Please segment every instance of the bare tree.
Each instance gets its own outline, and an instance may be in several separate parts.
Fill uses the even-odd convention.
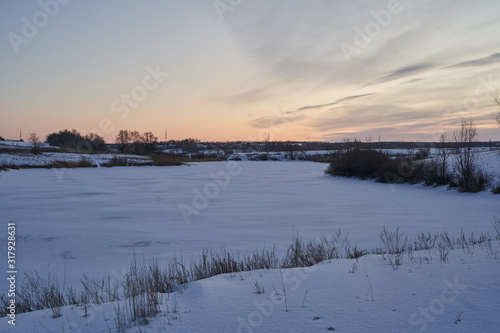
[[[478,164],[478,157],[474,148],[474,144],[477,140],[477,130],[472,121],[463,119],[460,127],[454,131],[454,141],[456,142],[457,146],[454,157],[455,157],[455,169],[458,178],[457,183],[459,190],[466,192],[476,192],[484,190],[491,177],[481,170]]]
[[[145,132],[142,137],[144,143],[149,144],[156,143],[158,139],[152,132]]]
[[[36,155],[40,153],[40,151],[41,143],[39,138],[35,132],[31,133],[29,133],[29,142],[33,143],[32,144],[32,152]]]
[[[494,98],[495,102],[497,105],[499,111],[497,113],[494,117],[494,118],[500,127],[500,94],[497,94]]]
[[[137,142],[141,142],[143,140],[142,136],[139,132],[135,130],[136,131],[129,131],[130,141],[134,143]]]
[[[85,136],[85,140],[87,140],[91,145],[93,150],[96,150],[101,151],[105,150],[106,144],[104,138],[99,135],[95,133],[90,133]]]
[[[455,159],[457,163],[457,167],[460,174],[467,179],[472,172],[476,162],[476,154],[473,148],[473,143],[477,141],[477,129],[473,124],[472,120],[467,120],[463,119],[460,127],[454,131],[453,136],[454,136],[454,140],[458,145],[456,149]]]
[[[131,143],[131,139],[130,132],[127,130],[120,130],[118,134],[115,139],[116,144],[120,144],[120,149],[123,153],[124,152],[127,146]]]
[[[292,142],[286,142],[284,145],[286,150],[287,150],[290,155],[290,159],[293,160],[295,160],[298,156],[299,153],[303,151],[303,147],[300,144]]]
[[[440,135],[440,139],[438,151],[437,159],[439,166],[440,171],[439,178],[440,178],[439,183],[443,184],[448,183],[449,179],[448,174],[448,160],[450,153],[446,146],[447,146],[447,135],[448,134],[444,133]]]

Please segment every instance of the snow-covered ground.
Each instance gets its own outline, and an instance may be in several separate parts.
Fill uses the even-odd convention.
[[[31,149],[33,145],[31,142],[10,141],[0,141],[0,148],[7,149],[14,149],[12,148],[19,149]],[[50,148],[59,149],[59,147],[50,146],[48,143],[40,143],[40,147],[45,148]]]
[[[188,333],[227,332],[247,333],[252,332],[398,332],[497,332],[500,324],[498,299],[500,295],[499,258],[494,258],[481,248],[469,253],[456,249],[448,254],[448,263],[441,263],[437,251],[431,252],[433,259],[420,264],[419,257],[429,257],[428,251],[414,253],[415,260],[411,261],[405,257],[403,265],[396,270],[384,263],[380,255],[369,255],[356,260],[338,260],[322,263],[313,267],[282,270],[261,270],[243,273],[239,275],[221,275],[189,284],[185,289],[170,295],[164,294],[160,314],[149,320],[149,325],[140,327],[133,325],[126,332],[184,332]],[[88,307],[86,318],[84,307],[68,306],[62,308],[62,317],[54,319],[49,309],[20,315],[15,328],[8,325],[4,318],[0,323],[0,331],[5,332],[116,332],[115,310],[119,304],[109,303]],[[264,293],[257,294],[255,286],[256,282],[264,288]],[[286,308],[283,290],[284,282],[286,293]]]
[[[487,172],[493,176],[493,185],[497,186],[500,185],[500,150],[494,150],[490,151],[485,151],[477,155],[482,169]]]
[[[69,153],[49,152],[45,152],[38,155],[34,155],[31,153],[0,153],[0,165],[32,166],[40,166],[49,165],[55,161],[76,162],[80,161],[81,159],[85,159],[91,161],[96,165],[99,166],[110,161],[113,157],[124,158],[134,163],[142,163],[151,162],[150,158],[145,156],[118,154],[83,154]]]
[[[5,230],[0,237],[1,252],[6,253],[6,222],[16,221],[18,271],[55,272],[67,284],[79,288],[83,271],[91,278],[100,279],[109,271],[112,278],[121,281],[134,253],[166,262],[176,257],[188,263],[205,248],[218,249],[223,248],[242,254],[275,245],[282,255],[296,232],[305,240],[333,234],[340,228],[361,248],[372,249],[379,244],[379,234],[383,227],[400,228],[407,234],[447,232],[456,237],[462,229],[467,233],[493,233],[492,218],[499,215],[500,198],[490,193],[462,194],[442,188],[428,188],[412,185],[391,185],[324,175],[325,164],[306,162],[241,162],[194,163],[190,166],[71,169],[36,169],[0,172],[0,209]],[[146,332],[322,332],[331,327],[344,332],[415,332],[427,322],[426,331],[494,332],[500,324],[498,301],[500,294],[500,270],[499,261],[478,248],[473,255],[457,251],[451,253],[450,262],[441,267],[438,253],[430,264],[406,263],[396,271],[378,256],[361,257],[356,274],[348,274],[355,261],[339,260],[302,270],[289,270],[290,279],[287,283],[289,312],[285,312],[283,304],[276,304],[271,312],[264,307],[274,300],[273,284],[278,289],[281,282],[278,270],[246,272],[242,277],[220,276],[189,284],[184,292],[176,296],[180,319],[173,320],[170,327],[162,314],[151,322]],[[63,317],[54,320],[47,310],[17,316],[17,327],[8,326],[6,318],[0,319],[0,332],[108,332],[108,324],[114,332],[114,307],[110,304],[97,307],[92,320],[83,317],[81,308],[63,308]],[[444,292],[448,282],[468,287],[452,300],[451,292]],[[486,157],[494,171],[500,170],[496,151]],[[266,292],[260,295],[253,293],[255,280],[263,284]],[[418,313],[424,307],[435,309],[426,317]],[[0,283],[1,291],[7,290],[7,282],[4,278]],[[374,294],[373,301],[367,297],[370,283]],[[463,320],[453,324],[461,311]],[[307,289],[304,307],[300,306]]]

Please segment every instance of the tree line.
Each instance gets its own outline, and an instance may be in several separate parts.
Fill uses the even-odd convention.
[[[118,134],[115,139],[115,143],[119,144],[119,148],[121,152],[128,153],[133,153],[141,155],[153,153],[155,152],[157,148],[158,138],[151,132],[146,132],[141,134],[137,131],[120,130]]]
[[[399,155],[394,158],[380,150],[360,148],[359,139],[333,155],[329,166],[325,172],[330,175],[366,179],[374,179],[379,182],[386,183],[421,183],[427,186],[434,186],[447,185],[451,188],[456,188],[462,192],[477,192],[485,190],[491,183],[492,175],[483,170],[475,146],[478,135],[477,130],[472,121],[463,119],[461,124],[453,133],[452,140],[455,144],[453,148],[448,148],[447,134],[442,133],[437,149],[437,155],[433,158],[429,158],[430,149],[425,149],[418,152],[410,151],[408,155]],[[498,193],[500,189],[494,186],[491,191]]]
[[[93,151],[102,152],[107,150],[106,143],[103,137],[95,133],[91,133],[84,135],[74,129],[70,130],[65,129],[58,132],[51,133],[47,136],[45,141],[51,146],[58,147],[65,149],[74,150],[81,153],[89,153]],[[115,139],[115,143],[119,145],[119,151],[126,153],[133,153],[142,155],[154,153],[157,148],[158,138],[150,131],[142,134],[137,131],[120,130]],[[29,133],[29,141],[32,145],[32,150],[35,155],[41,152],[41,144],[39,136],[35,133]]]
[[[104,138],[94,133],[90,133],[86,135],[83,135],[74,129],[70,131],[66,129],[58,132],[49,134],[46,139],[46,142],[52,146],[56,146],[67,149],[75,149],[81,151],[104,151],[106,148],[106,143]]]

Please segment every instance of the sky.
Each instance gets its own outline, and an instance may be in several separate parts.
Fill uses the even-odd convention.
[[[492,96],[500,91],[500,2],[496,0],[400,0],[371,1],[306,0],[147,0],[143,1],[121,0],[51,0],[29,1],[17,0],[0,2],[0,137],[18,139],[20,129],[25,140],[30,132],[36,132],[41,138],[63,129],[75,129],[84,134],[94,132],[113,142],[119,129],[151,131],[162,141],[167,130],[168,139],[198,138],[203,141],[250,140],[337,141],[346,138],[437,142],[441,133],[451,134],[463,118],[474,120],[481,140],[500,140],[500,129],[491,117],[498,110]]]

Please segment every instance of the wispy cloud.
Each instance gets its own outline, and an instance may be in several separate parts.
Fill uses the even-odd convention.
[[[264,100],[270,98],[270,94],[268,89],[263,88],[257,88],[253,89],[231,95],[231,96],[227,97],[227,101],[231,103],[238,104],[250,104]]]
[[[378,132],[374,131],[381,128],[389,128],[393,130],[397,127],[406,126],[416,124],[424,124],[435,115],[438,110],[429,108],[424,110],[417,107],[413,108],[390,104],[376,104],[368,106],[340,107],[331,110],[331,112],[324,114],[311,120],[308,125],[320,131],[328,131],[333,129],[352,128],[364,128],[378,134],[383,132]]]
[[[500,53],[495,53],[485,57],[476,59],[462,62],[452,65],[445,67],[445,69],[452,68],[474,67],[490,65],[491,64],[500,62]]]
[[[286,116],[282,116],[273,115],[269,116],[264,116],[250,121],[251,126],[257,128],[270,128],[284,124],[292,123],[298,121],[302,120],[306,117],[304,115]]]
[[[385,82],[395,80],[409,76],[426,71],[433,67],[433,65],[428,63],[422,63],[424,64],[419,64],[403,67],[394,71],[391,73],[379,79],[378,78],[378,82]]]
[[[297,111],[301,111],[311,109],[317,109],[326,107],[336,105],[340,103],[360,98],[371,95],[374,95],[374,93],[366,93],[368,94],[354,95],[348,96],[337,100],[331,103],[323,104],[319,105],[305,106],[298,109],[297,110]]]

